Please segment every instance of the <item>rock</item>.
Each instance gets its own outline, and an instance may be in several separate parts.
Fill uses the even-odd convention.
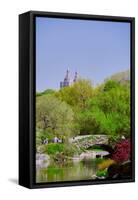
[[[42,168],[47,167],[50,163],[50,159],[49,155],[45,154],[43,154],[37,153],[36,156],[36,168],[39,169],[37,168]]]

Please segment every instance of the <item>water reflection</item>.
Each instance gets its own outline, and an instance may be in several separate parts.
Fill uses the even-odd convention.
[[[97,163],[96,159],[85,159],[79,162],[71,162],[58,164],[54,163],[51,163],[49,166],[45,167],[45,164],[43,167],[39,168],[37,168],[36,178],[36,182],[51,182],[64,181],[81,180],[85,180],[92,179],[95,177],[97,168]]]

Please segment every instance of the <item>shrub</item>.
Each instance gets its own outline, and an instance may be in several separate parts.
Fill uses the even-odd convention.
[[[36,144],[37,146],[41,145],[43,141],[47,138],[49,140],[53,139],[54,137],[54,135],[51,130],[47,129],[47,131],[45,131],[41,129],[37,129],[36,132]]]
[[[115,163],[115,161],[110,159],[106,159],[108,160],[105,160],[98,165],[98,169],[101,170],[103,170],[107,168],[111,165]]]
[[[121,137],[119,136],[121,135],[110,135],[108,140],[109,144],[113,149],[118,142],[119,142]]]
[[[124,140],[123,140],[117,144],[116,143],[115,150],[115,151],[112,155],[112,159],[115,160],[115,161],[120,163],[126,161],[130,159],[131,147],[130,139],[126,139]]]
[[[52,144],[43,145],[43,153],[51,154],[52,155],[57,153],[64,152],[65,145],[64,144],[50,143]]]
[[[98,170],[96,174],[97,177],[106,177],[108,174],[107,169],[103,169],[105,170]]]
[[[66,145],[64,149],[64,154],[67,156],[73,156],[75,154],[79,154],[80,152],[80,150],[75,146],[77,145],[67,144]]]

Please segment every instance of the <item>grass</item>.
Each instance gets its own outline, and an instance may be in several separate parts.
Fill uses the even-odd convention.
[[[39,146],[39,150],[40,149],[39,151],[42,153],[45,153],[51,155],[56,155],[58,153],[64,153],[64,155],[68,156],[72,156],[76,153],[77,155],[79,152],[78,148],[74,145],[63,143],[50,143],[48,144]]]
[[[64,151],[65,145],[63,144],[53,143],[52,143],[45,145],[41,145],[41,149],[42,153],[47,153],[45,154],[53,155],[57,153],[60,153]]]
[[[100,152],[104,150],[102,149],[96,148],[98,149],[95,148],[93,149],[88,149],[93,151]]]
[[[49,154],[54,154],[59,153],[64,151],[65,145],[63,144],[49,144],[47,145],[46,146],[46,152]]]
[[[101,147],[97,145],[94,145],[90,147],[89,146],[88,150],[99,151],[103,151],[105,150]]]

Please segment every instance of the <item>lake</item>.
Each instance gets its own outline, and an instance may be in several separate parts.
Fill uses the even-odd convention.
[[[51,163],[48,165],[45,163],[44,162],[41,166],[37,167],[36,174],[36,181],[37,183],[48,182],[68,181],[81,180],[90,180],[94,179],[96,174],[97,168],[98,163],[103,161],[103,159],[84,159],[84,160],[77,162],[71,162],[71,161],[67,163],[58,164],[54,162],[55,163]]]

